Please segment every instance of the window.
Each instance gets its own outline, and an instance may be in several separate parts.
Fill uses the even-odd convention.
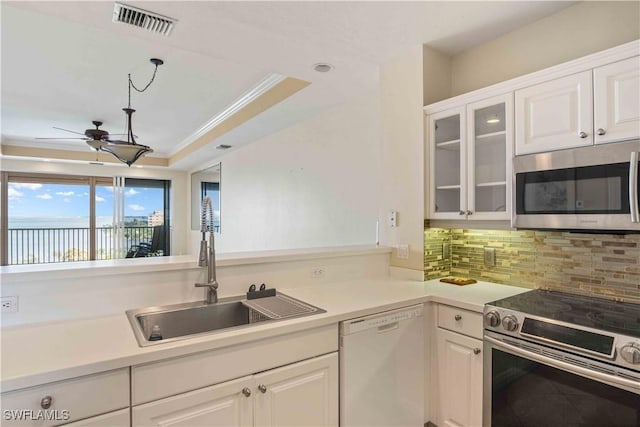
[[[57,175],[42,175],[5,172],[2,176],[2,234],[1,265],[8,265],[49,263],[145,256],[169,255],[169,181],[140,179],[126,179],[123,194],[124,217],[122,223],[117,223],[115,215],[116,197],[112,178]],[[118,234],[119,224],[123,232]],[[117,251],[118,246],[126,250]]]

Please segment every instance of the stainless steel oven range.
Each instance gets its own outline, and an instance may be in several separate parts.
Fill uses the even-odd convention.
[[[483,425],[488,426],[547,426],[551,427],[580,426],[640,426],[640,305],[542,290],[535,290],[484,305],[484,356]]]

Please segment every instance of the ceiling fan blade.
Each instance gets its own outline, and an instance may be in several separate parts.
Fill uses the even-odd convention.
[[[64,131],[80,135],[84,135],[84,133],[79,132],[62,128],[56,127],[54,126],[53,128],[55,129]]]
[[[85,140],[88,138],[34,138],[37,140]]]

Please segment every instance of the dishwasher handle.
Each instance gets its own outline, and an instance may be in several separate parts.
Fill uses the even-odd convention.
[[[399,328],[399,322],[396,322],[381,326],[380,325],[377,329],[377,333],[380,334],[390,332]]]

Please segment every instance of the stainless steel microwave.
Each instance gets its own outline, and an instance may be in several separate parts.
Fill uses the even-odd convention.
[[[640,148],[640,141],[631,141],[514,157],[514,172],[512,226],[516,228],[535,229],[579,230],[595,232],[603,231],[640,232],[640,213],[638,209],[638,179]]]

